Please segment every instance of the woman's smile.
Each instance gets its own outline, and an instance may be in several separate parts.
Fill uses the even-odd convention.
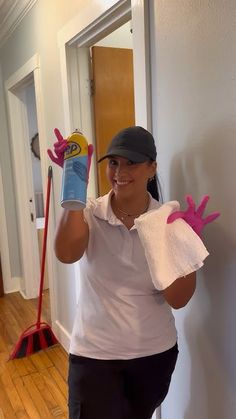
[[[113,182],[118,186],[125,186],[131,183],[133,181],[129,180],[123,180],[115,179],[114,177]]]

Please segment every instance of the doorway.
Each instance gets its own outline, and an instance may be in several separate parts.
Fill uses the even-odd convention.
[[[151,111],[150,66],[149,53],[149,13],[148,2],[133,2],[129,0],[121,0],[115,3],[100,16],[95,16],[95,20],[88,16],[85,11],[84,16],[80,15],[63,28],[58,34],[58,42],[60,49],[61,69],[65,126],[65,135],[69,135],[75,128],[80,128],[87,138],[96,146],[94,124],[94,116],[90,94],[91,90],[90,61],[90,48],[115,33],[116,29],[120,29],[123,25],[128,24],[132,41],[133,57],[135,124],[140,125],[152,131]],[[90,171],[91,175],[88,187],[88,197],[97,197],[98,193],[97,174],[97,169],[94,158],[92,164]]]
[[[68,56],[68,66],[71,82],[69,90],[72,120],[73,126],[80,129],[94,146],[95,150],[93,161],[95,162],[104,154],[111,139],[118,131],[124,128],[135,124],[134,93],[133,62],[132,33],[130,20],[102,38],[93,45],[90,39],[87,44],[82,47],[77,44],[69,47]],[[110,186],[106,178],[106,162],[102,162],[93,168],[95,180],[93,187],[92,196],[103,195],[109,191]],[[81,116],[79,119],[78,105],[78,101],[83,104],[81,111]],[[78,87],[75,89],[76,83]]]
[[[41,163],[40,143],[39,138],[37,116],[35,89],[35,87],[33,76],[28,82],[28,84],[23,88],[24,104],[26,108],[28,131],[28,144],[30,151],[30,156],[32,171],[33,190],[32,205],[33,212],[30,214],[32,222],[36,221],[34,225],[36,229],[38,248],[39,262],[41,267],[42,250],[45,220],[44,207],[44,202],[42,178]],[[44,277],[44,290],[49,289],[48,273],[47,264],[46,262]]]
[[[22,296],[26,299],[30,299],[38,297],[39,292],[40,270],[40,261],[42,249],[42,241],[44,222],[44,203],[46,195],[45,186],[47,182],[47,173],[45,157],[40,155],[40,149],[46,148],[44,141],[41,102],[41,96],[38,55],[32,57],[29,61],[8,79],[5,85],[7,94],[11,136],[11,147],[13,168],[15,185],[17,208],[17,220],[19,235],[19,242],[21,262],[21,273],[19,286],[19,290]],[[49,227],[48,234],[47,259],[47,264],[45,288],[48,288],[52,281],[52,246],[50,246],[51,238],[52,234]],[[50,313],[52,309],[51,303],[53,299],[50,291]]]

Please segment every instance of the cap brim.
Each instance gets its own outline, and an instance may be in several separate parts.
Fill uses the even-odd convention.
[[[120,157],[126,158],[136,163],[141,163],[146,161],[150,159],[149,157],[142,154],[138,153],[137,152],[123,149],[118,149],[116,150],[111,150],[113,151],[109,153],[99,159],[98,162],[99,163],[105,159],[108,158],[117,156]]]

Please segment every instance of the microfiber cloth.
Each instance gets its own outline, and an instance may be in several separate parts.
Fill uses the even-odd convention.
[[[170,214],[175,211],[179,211],[180,206],[178,201],[169,201],[157,209],[151,210],[135,219],[135,224],[140,239],[145,251],[145,254],[154,286],[159,290],[163,290],[172,284],[176,279],[187,275],[199,269],[203,264],[204,260],[209,254],[201,239],[183,219],[176,219],[172,224],[167,224],[167,219]]]

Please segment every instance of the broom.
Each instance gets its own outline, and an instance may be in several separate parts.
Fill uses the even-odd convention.
[[[50,165],[48,169],[47,193],[46,198],[45,221],[43,240],[43,245],[41,265],[41,271],[39,293],[37,316],[37,320],[35,324],[30,325],[21,335],[14,349],[10,355],[9,359],[21,358],[32,354],[39,351],[47,348],[58,343],[58,341],[52,331],[50,326],[46,323],[41,321],[42,304],[42,300],[44,280],[45,265],[46,249],[47,240],[48,224],[49,208],[50,198],[51,184],[52,174],[52,168]]]

